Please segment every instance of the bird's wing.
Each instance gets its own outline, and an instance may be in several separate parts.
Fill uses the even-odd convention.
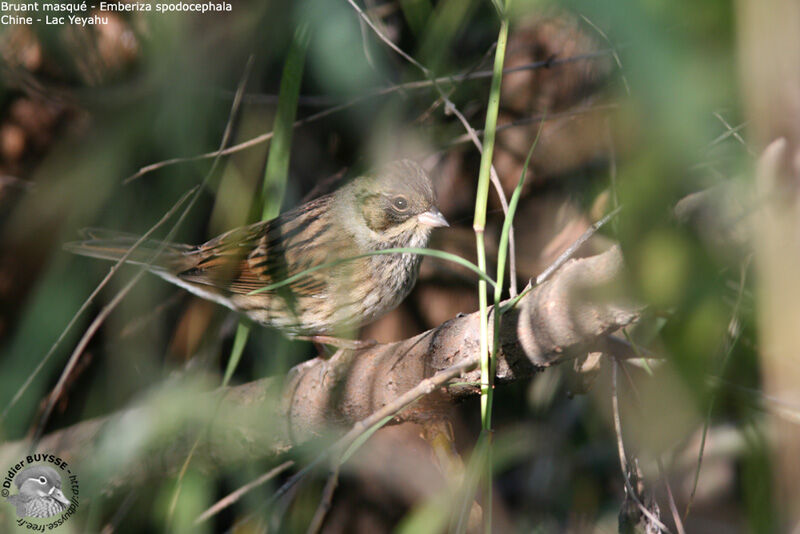
[[[187,282],[213,288],[225,294],[246,294],[290,277],[312,267],[329,261],[332,251],[341,252],[342,248],[347,248],[348,239],[335,229],[330,212],[331,196],[324,196],[285,213],[275,219],[230,231],[200,246],[192,254],[196,260],[191,267],[175,275]],[[296,294],[315,294],[324,289],[330,274],[321,270],[309,274],[290,284],[291,291]]]

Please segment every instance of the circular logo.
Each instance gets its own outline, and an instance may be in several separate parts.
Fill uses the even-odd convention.
[[[65,461],[55,455],[42,453],[28,455],[7,470],[0,485],[0,495],[3,501],[15,506],[17,526],[33,530],[53,529],[60,526],[76,512],[79,502],[79,489],[78,478]]]

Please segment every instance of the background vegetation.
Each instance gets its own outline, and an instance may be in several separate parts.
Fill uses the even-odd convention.
[[[352,175],[381,161],[410,156],[430,169],[449,228],[435,233],[431,246],[478,263],[472,217],[486,190],[478,187],[482,159],[463,121],[486,143],[486,117],[502,19],[510,23],[501,81],[493,161],[507,198],[525,175],[515,221],[515,283],[521,289],[606,213],[623,208],[576,253],[586,257],[620,243],[629,273],[630,292],[648,306],[641,320],[622,334],[643,358],[619,365],[608,354],[588,373],[576,373],[571,362],[549,368],[530,381],[501,385],[493,392],[492,527],[497,532],[614,532],[628,524],[658,530],[626,495],[626,484],[637,490],[637,499],[672,532],[787,532],[798,496],[775,481],[785,464],[775,445],[782,424],[796,425],[798,407],[769,386],[753,253],[750,216],[759,205],[750,191],[754,164],[766,143],[793,130],[773,130],[750,98],[747,47],[762,38],[746,3],[668,1],[556,2],[451,0],[339,1],[305,0],[294,2],[237,2],[229,14],[112,14],[102,27],[10,26],[0,28],[0,411],[0,437],[12,442],[120,410],[150,395],[159,398],[164,412],[178,412],[193,392],[215,389],[228,371],[231,384],[283,373],[317,353],[313,347],[254,326],[246,337],[237,316],[149,276],[142,277],[109,314],[67,373],[61,375],[82,334],[138,273],[123,267],[80,315],[81,306],[109,269],[109,264],[71,256],[60,249],[85,226],[96,226],[143,234],[199,183],[185,216],[175,215],[155,232],[195,244],[332,188],[341,172]],[[329,444],[320,442],[243,465],[221,463],[216,472],[187,468],[107,495],[96,490],[112,474],[116,455],[132,458],[147,451],[134,435],[122,434],[85,474],[81,513],[62,527],[65,532],[303,531],[317,509],[328,471],[313,471],[285,497],[274,500],[275,490]],[[322,530],[328,532],[439,531],[456,515],[452,481],[419,427],[410,424],[381,428],[344,466]],[[452,263],[426,257],[415,291],[400,308],[361,331],[362,339],[402,340],[480,306],[475,274]],[[451,417],[457,452],[469,466],[483,426],[479,398],[454,406]],[[504,214],[494,188],[488,188],[485,271],[495,277]],[[194,519],[219,499],[289,459],[296,465],[198,525]],[[194,158],[275,131],[275,138],[219,157]],[[163,413],[154,413],[141,429],[158,427]],[[625,445],[627,473],[620,469],[619,441]],[[11,507],[3,506],[0,521],[12,525]],[[777,29],[772,54],[785,46]],[[686,196],[707,189],[710,201]],[[524,159],[539,135],[528,169]]]

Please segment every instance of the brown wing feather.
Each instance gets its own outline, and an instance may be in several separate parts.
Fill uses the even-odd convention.
[[[200,246],[192,253],[198,261],[192,268],[180,272],[176,275],[190,283],[213,287],[227,294],[246,294],[270,284],[281,281],[315,265],[329,261],[330,246],[347,247],[346,238],[331,229],[329,207],[331,196],[325,196],[283,214],[275,219],[230,231]],[[291,292],[302,295],[318,294],[325,289],[328,276],[319,270],[290,284]]]

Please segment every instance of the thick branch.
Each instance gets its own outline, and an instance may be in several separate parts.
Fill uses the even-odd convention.
[[[153,474],[164,474],[183,461],[195,440],[200,439],[193,466],[205,467],[279,454],[298,444],[330,434],[338,435],[441,370],[460,365],[469,370],[478,357],[478,314],[457,317],[414,338],[355,351],[341,351],[328,361],[317,359],[296,366],[285,381],[271,377],[210,394],[178,394],[172,386],[135,408],[100,419],[84,422],[45,436],[35,450],[56,454],[73,464],[95,471],[102,468],[107,455],[108,471],[97,474],[109,490]],[[591,349],[601,337],[632,322],[638,317],[639,306],[620,296],[622,257],[617,247],[595,257],[570,261],[549,281],[525,295],[514,308],[502,316],[497,371],[497,382],[506,382],[531,376],[543,367]],[[454,384],[433,392],[395,415],[395,421],[419,421],[439,417],[455,398],[478,394],[478,370],[466,371]],[[17,458],[27,453],[28,443],[11,443],[0,448],[0,465],[13,465]],[[120,443],[141,443],[135,453],[120,458]]]

